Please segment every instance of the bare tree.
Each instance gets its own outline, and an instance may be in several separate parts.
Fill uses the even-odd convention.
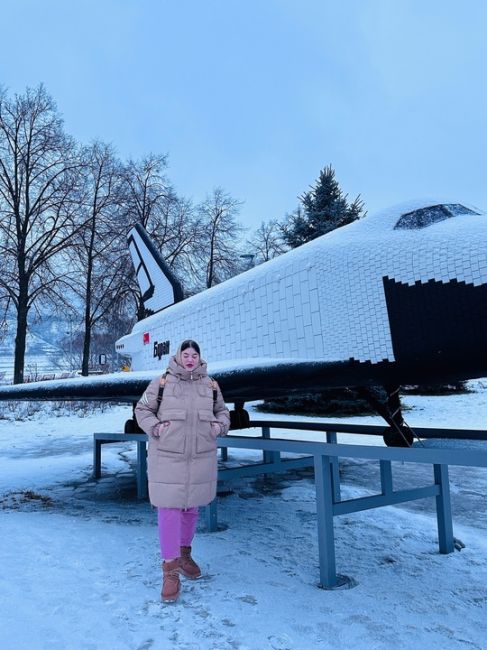
[[[122,207],[121,180],[121,166],[111,146],[100,142],[95,142],[90,146],[84,148],[81,155],[82,164],[83,194],[82,210],[84,226],[78,233],[75,240],[76,244],[71,251],[72,261],[76,269],[76,281],[74,290],[81,299],[83,310],[83,330],[82,375],[88,375],[90,363],[90,351],[94,327],[114,309],[124,288],[122,270],[125,266],[120,254],[121,248],[125,249],[124,226],[120,219]]]
[[[167,156],[151,154],[139,161],[130,160],[124,165],[123,176],[125,187],[125,195],[126,217],[129,224],[140,223],[144,228],[149,229],[152,222],[157,219],[162,207],[173,194],[173,190],[165,174],[165,170],[167,166]]]
[[[200,261],[201,257],[201,251],[204,245],[206,230],[201,218],[190,200],[174,195],[167,204],[159,216],[157,227],[152,231],[152,236],[167,263],[181,281],[185,293],[191,292],[191,288],[199,284],[201,267]]]
[[[17,316],[14,368],[14,383],[23,382],[26,337],[29,311],[42,300],[64,301],[61,285],[65,282],[65,269],[55,263],[55,258],[70,244],[79,224],[76,219],[77,183],[78,162],[74,141],[64,133],[62,121],[52,99],[41,84],[37,89],[27,89],[25,94],[9,99],[5,91],[0,91],[0,251],[2,259],[2,272],[0,283],[12,302]]]
[[[199,213],[203,223],[205,232],[205,243],[202,257],[205,268],[205,284],[208,288],[236,274],[240,269],[240,263],[238,247],[238,238],[243,229],[235,220],[242,203],[232,197],[221,188],[217,187],[213,191],[199,207]]]
[[[252,237],[248,240],[247,244],[250,250],[254,251],[254,263],[259,264],[267,261],[286,252],[287,248],[283,238],[283,232],[282,227],[277,220],[271,220],[267,222],[262,222],[260,227],[256,230]]]

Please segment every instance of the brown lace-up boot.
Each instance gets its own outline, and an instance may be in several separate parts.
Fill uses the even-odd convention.
[[[179,568],[181,573],[186,577],[190,579],[197,579],[201,577],[202,573],[200,568],[191,556],[191,546],[180,546],[181,557],[179,559]]]
[[[177,558],[170,561],[164,561],[162,565],[163,573],[163,584],[161,594],[162,601],[167,603],[174,602],[178,599],[180,592],[179,562],[181,558]]]

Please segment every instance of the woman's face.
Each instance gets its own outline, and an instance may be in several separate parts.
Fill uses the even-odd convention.
[[[200,361],[200,356],[196,350],[190,347],[182,351],[181,356],[182,363],[184,368],[188,370],[192,370],[198,366]]]

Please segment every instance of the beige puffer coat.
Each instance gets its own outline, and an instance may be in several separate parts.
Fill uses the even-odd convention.
[[[158,410],[157,401],[160,379],[156,378],[150,384],[136,406],[135,413],[138,424],[149,435],[148,458],[149,501],[156,507],[185,508],[208,505],[216,496],[217,473],[216,434],[212,431],[211,422],[220,423],[220,435],[226,435],[231,420],[218,386],[217,399],[213,400],[212,380],[208,377],[204,360],[191,373],[178,363],[176,355],[170,361],[167,371],[162,401]],[[169,426],[163,427],[160,423],[169,421]],[[153,435],[159,431],[159,438]]]

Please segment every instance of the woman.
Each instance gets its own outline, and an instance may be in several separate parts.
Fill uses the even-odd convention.
[[[217,383],[207,375],[206,364],[201,358],[199,345],[194,340],[185,340],[179,347],[175,356],[171,358],[165,375],[152,381],[136,406],[135,413],[138,424],[149,436],[148,463],[149,496],[152,504],[158,508],[158,523],[161,552],[163,559],[163,584],[161,597],[164,602],[176,602],[180,592],[180,573],[191,580],[201,577],[201,570],[191,556],[191,546],[198,519],[198,507],[209,504],[216,497],[217,472],[216,437],[228,433],[230,421],[229,413]]]

